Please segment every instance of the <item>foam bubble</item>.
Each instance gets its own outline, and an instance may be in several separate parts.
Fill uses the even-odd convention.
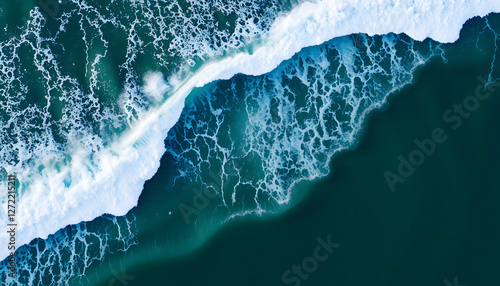
[[[169,90],[169,86],[166,83],[163,77],[163,74],[158,72],[153,72],[155,73],[149,73],[145,75],[145,84],[144,89],[145,93],[155,101],[158,102],[162,101],[164,96],[167,92]]]

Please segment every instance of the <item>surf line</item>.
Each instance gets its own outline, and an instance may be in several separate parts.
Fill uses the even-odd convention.
[[[16,245],[16,229],[17,225],[16,220],[16,174],[9,174],[7,183],[8,185],[8,203],[7,201],[8,217],[7,232],[9,235],[9,241],[7,247],[10,253],[8,259],[7,258],[9,272],[8,276],[12,278],[16,278],[16,259],[15,255]]]

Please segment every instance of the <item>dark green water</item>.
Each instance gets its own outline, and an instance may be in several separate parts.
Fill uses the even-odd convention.
[[[92,221],[67,226],[45,239],[36,239],[18,249],[18,278],[7,282],[5,259],[0,270],[0,279],[12,285],[460,285],[499,285],[500,253],[495,243],[500,235],[498,165],[500,136],[498,131],[500,15],[468,21],[457,44],[440,44],[432,40],[414,41],[407,36],[390,34],[370,37],[363,34],[344,36],[303,50],[267,74],[256,76],[237,75],[230,79],[217,81],[192,91],[175,126],[169,130],[159,171],[145,185],[137,206],[121,218],[105,214]],[[25,213],[41,208],[80,204],[79,211],[100,207],[86,203],[96,189],[72,198],[80,173],[94,176],[102,165],[98,155],[162,101],[142,88],[152,70],[166,77],[176,74],[182,78],[208,61],[266,44],[258,38],[266,33],[275,19],[295,6],[295,1],[218,2],[215,8],[198,1],[122,3],[76,0],[61,5],[60,14],[51,16],[27,3],[16,14],[14,3],[2,11],[2,22],[13,24],[0,36],[5,78],[0,78],[3,94],[0,123],[2,166],[24,172],[25,178],[51,178],[66,166],[76,166],[53,190],[69,190],[58,198],[46,197]],[[101,192],[109,203],[126,198],[106,193],[121,191],[137,173],[116,171],[123,179]],[[135,162],[152,169],[146,148],[149,138],[140,138],[133,147],[142,151]],[[90,158],[81,170],[72,160],[70,147],[75,147]],[[415,153],[422,160],[405,175],[398,169],[401,160],[416,161]],[[428,142],[433,137],[435,142],[425,156],[414,141]],[[386,179],[388,172],[399,181],[391,186]],[[473,112],[462,111],[455,104],[468,105]],[[75,214],[64,211],[56,220]],[[27,21],[28,11],[34,12],[29,26]],[[25,143],[14,149],[15,139]],[[0,177],[8,173],[0,167]],[[484,81],[491,83],[484,91]]]
[[[317,238],[327,239],[330,235],[332,241],[341,245],[323,262],[319,262],[316,269],[300,285],[499,285],[500,249],[498,243],[500,236],[500,184],[498,180],[500,135],[499,128],[500,85],[496,84],[489,86],[496,89],[456,130],[442,118],[446,111],[475,93],[477,85],[482,85],[477,76],[487,76],[491,70],[491,53],[484,53],[475,48],[476,43],[467,37],[475,32],[479,20],[468,23],[460,41],[452,46],[446,55],[448,62],[437,57],[418,71],[412,84],[391,97],[387,108],[370,114],[357,145],[353,150],[343,152],[331,161],[331,175],[307,187],[307,195],[298,203],[283,214],[273,218],[236,220],[227,224],[196,251],[176,258],[161,258],[122,270],[128,275],[127,285],[285,285],[282,280],[283,273],[313,255],[318,244]],[[392,193],[383,175],[387,171],[397,173],[399,155],[406,158],[417,148],[414,141],[429,138],[435,128],[442,128],[447,139],[444,143],[436,144],[436,149],[404,182],[395,185],[396,191]],[[141,198],[139,208],[156,207],[148,204],[154,191],[146,189]],[[118,282],[115,277],[103,276],[99,285]],[[201,225],[196,227],[200,233],[209,232]],[[495,51],[491,43],[482,49]],[[131,261],[142,261],[132,254]],[[154,178],[147,186],[154,188]]]

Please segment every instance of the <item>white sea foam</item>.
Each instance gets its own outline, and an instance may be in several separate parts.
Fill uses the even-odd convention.
[[[164,95],[166,94],[169,88],[170,87],[166,84],[162,74],[158,72],[154,72],[156,73],[150,73],[146,74],[145,79],[145,84],[144,89],[145,93],[155,101],[157,102],[162,100]]]
[[[327,0],[326,1],[308,2],[302,4],[285,17],[278,18],[273,25],[263,45],[252,54],[239,54],[205,67],[206,78],[200,81],[199,86],[217,79],[227,79],[238,73],[257,75],[266,73],[275,68],[282,61],[291,57],[305,47],[317,45],[336,37],[357,33],[365,33],[369,35],[376,35],[392,33],[405,33],[414,39],[419,41],[429,38],[445,43],[457,41],[462,26],[465,21],[475,16],[484,16],[491,12],[500,12],[500,2],[479,0],[467,1],[442,0],[438,1],[399,1],[381,0],[377,1]]]
[[[159,161],[165,150],[163,141],[168,131],[177,121],[182,111],[186,97],[192,89],[218,79],[227,79],[238,73],[256,75],[268,72],[306,46],[318,45],[332,38],[354,33],[380,34],[393,33],[405,33],[418,41],[430,37],[441,42],[451,42],[457,39],[463,23],[472,16],[483,16],[490,12],[500,12],[500,2],[496,0],[484,1],[458,1],[452,0],[430,1],[362,1],[327,0],[311,3],[305,3],[297,7],[288,15],[277,19],[270,30],[251,54],[245,53],[233,54],[223,59],[208,63],[192,76],[181,83],[161,106],[144,114],[131,130],[115,142],[111,148],[95,150],[92,160],[77,150],[80,145],[76,142],[71,158],[57,163],[45,162],[46,168],[38,173],[34,170],[20,170],[14,166],[8,167],[7,172],[17,172],[21,183],[25,182],[24,173],[36,173],[18,204],[18,245],[25,244],[37,237],[44,238],[67,225],[91,220],[105,213],[122,216],[135,206],[145,181],[152,177],[159,167]],[[167,85],[153,72],[143,89],[154,98],[161,98]],[[5,203],[0,216],[0,224],[7,225]],[[0,245],[7,245],[8,237],[5,231],[0,236]],[[0,255],[3,259],[8,255],[6,247],[0,249]]]

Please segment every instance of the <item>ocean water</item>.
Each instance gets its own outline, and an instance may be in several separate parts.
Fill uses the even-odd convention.
[[[461,89],[475,93],[477,84],[494,89],[500,76],[498,69],[499,15],[500,7],[497,1],[442,1],[416,3],[339,1],[290,2],[282,1],[72,1],[56,3],[11,1],[2,6],[3,33],[0,37],[1,87],[0,170],[3,184],[8,174],[17,173],[18,191],[16,278],[8,277],[8,262],[3,260],[0,277],[8,285],[199,285],[204,280],[180,271],[178,264],[193,272],[211,262],[202,257],[216,257],[220,267],[228,267],[227,271],[213,271],[212,283],[227,285],[277,285],[288,282],[281,275],[293,262],[279,270],[272,266],[258,278],[235,281],[254,272],[231,269],[240,242],[225,250],[222,242],[233,236],[251,229],[263,229],[302,206],[323,188],[337,193],[336,187],[326,187],[335,157],[344,150],[364,150],[360,139],[373,111],[387,107],[388,96],[404,97],[413,87],[431,111],[439,106],[431,99],[440,96],[439,89],[426,90],[425,85],[439,85],[442,76],[448,76],[447,83],[464,81]],[[375,138],[392,138],[400,133],[382,129]],[[334,278],[320,275],[311,285],[325,285]],[[247,256],[248,268],[267,259]],[[341,213],[343,207],[333,203],[323,209]],[[391,120],[403,121],[405,104]],[[308,223],[302,218],[304,229],[321,228],[321,224]],[[386,157],[393,163],[393,171],[398,168],[398,155]],[[1,212],[1,221],[7,226],[7,206]],[[7,246],[8,234],[2,232],[0,239]],[[372,172],[387,185],[383,173]],[[8,254],[6,246],[0,252],[5,259]],[[235,276],[224,281],[225,273]],[[337,192],[349,187],[340,184]],[[4,206],[8,195],[2,194]]]

